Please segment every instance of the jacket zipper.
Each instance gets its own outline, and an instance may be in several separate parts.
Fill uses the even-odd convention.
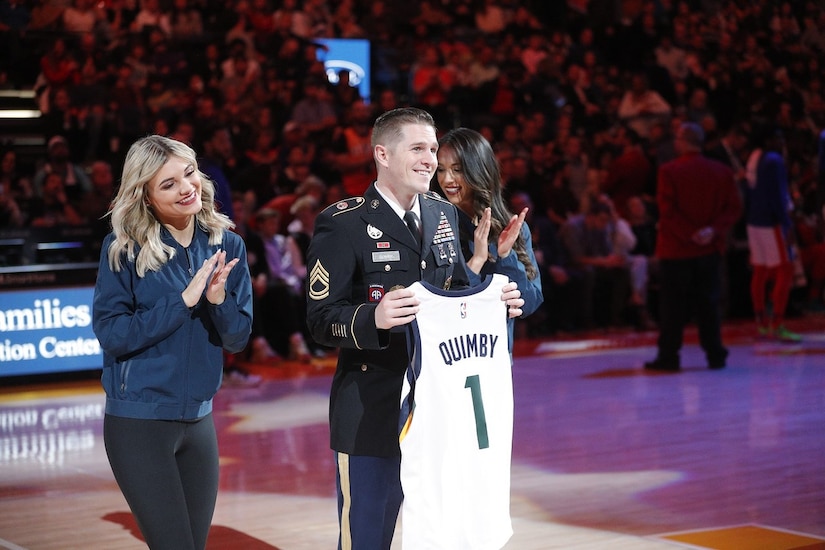
[[[180,417],[182,420],[185,416],[189,399],[190,387],[190,362],[192,335],[192,325],[188,323],[188,332],[186,340],[185,361],[183,366],[184,370],[181,409]],[[190,278],[194,276],[194,271],[192,257],[190,251],[190,247],[185,247],[184,250],[185,251],[188,265],[188,271]],[[200,299],[193,309],[199,309]]]
[[[131,361],[127,360],[121,366],[120,370],[121,374],[120,383],[120,392],[125,394],[127,386],[127,381],[131,365]]]

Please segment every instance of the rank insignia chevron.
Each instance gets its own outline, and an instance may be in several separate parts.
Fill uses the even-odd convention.
[[[323,266],[318,259],[310,271],[309,280],[309,297],[314,300],[321,300],[326,298],[329,296],[330,288],[330,278],[329,273]]]

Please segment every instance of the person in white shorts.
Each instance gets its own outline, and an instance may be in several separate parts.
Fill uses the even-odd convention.
[[[757,323],[758,336],[792,342],[802,340],[799,335],[788,330],[784,324],[785,313],[794,278],[791,216],[792,204],[788,188],[788,175],[782,153],[784,141],[780,130],[774,127],[763,128],[757,139],[760,148],[753,151],[749,157],[746,169],[748,202],[746,218],[750,259],[753,269],[750,289],[753,308]],[[773,283],[770,295],[770,312],[766,298],[768,285]]]

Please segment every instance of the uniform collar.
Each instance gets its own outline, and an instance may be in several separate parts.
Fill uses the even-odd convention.
[[[387,195],[376,185],[373,186],[381,198],[383,198],[396,214],[403,220],[405,212],[405,209],[401,207],[398,203]],[[421,209],[417,194],[411,209],[421,220]]]

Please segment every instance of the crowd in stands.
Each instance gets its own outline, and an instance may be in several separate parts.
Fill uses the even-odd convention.
[[[5,143],[0,166],[0,222],[3,228],[94,223],[104,214],[126,150],[135,139],[149,133],[168,135],[192,145],[203,158],[202,168],[217,183],[220,203],[242,231],[258,231],[258,223],[272,218],[291,244],[280,248],[305,252],[314,212],[345,197],[360,194],[374,178],[370,131],[375,116],[391,108],[410,104],[430,111],[442,131],[462,125],[478,130],[494,145],[514,212],[530,204],[529,222],[544,287],[545,309],[532,317],[528,331],[571,330],[631,324],[646,328],[655,321],[656,264],[653,254],[656,232],[655,184],[657,167],[674,157],[673,132],[684,121],[700,123],[706,134],[706,153],[730,165],[743,183],[755,125],[776,122],[785,136],[806,306],[821,308],[825,271],[825,234],[822,219],[822,176],[817,167],[818,137],[825,125],[822,61],[825,57],[825,8],[820,0],[790,0],[768,3],[757,0],[650,0],[549,2],[545,0],[115,0],[0,0],[0,87],[36,90],[46,147],[42,158],[28,166],[16,162],[16,148]],[[318,38],[365,38],[371,42],[372,97],[361,99],[344,70],[329,76],[318,56]],[[741,226],[732,234],[727,266],[729,280],[748,275],[746,242]],[[728,286],[728,315],[747,315],[747,299],[737,295],[740,283]],[[290,264],[305,270],[300,257]]]

